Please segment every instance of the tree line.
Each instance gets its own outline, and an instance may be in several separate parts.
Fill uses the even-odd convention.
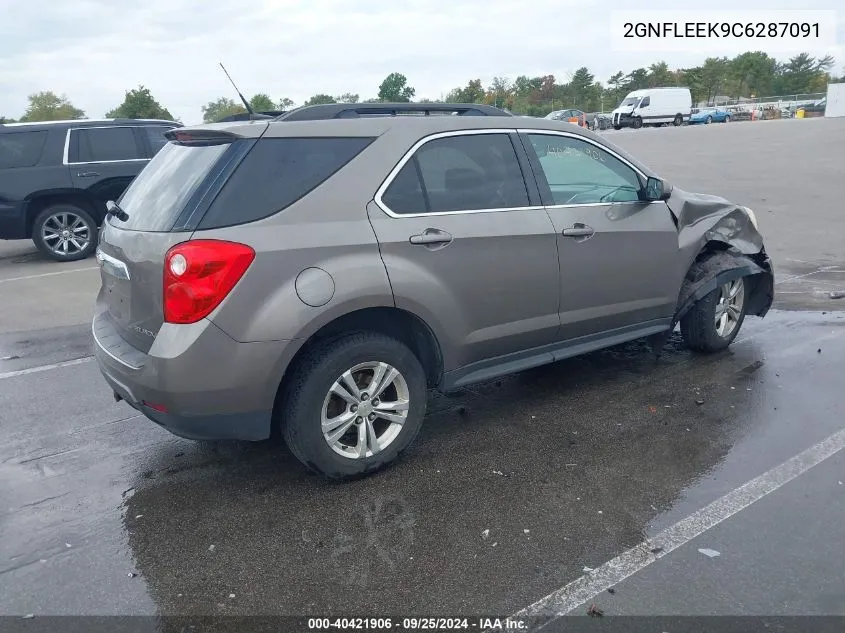
[[[652,87],[686,86],[690,88],[694,103],[711,102],[717,97],[744,98],[824,92],[828,83],[845,82],[845,70],[840,77],[830,72],[835,62],[831,56],[816,58],[804,52],[782,62],[763,52],[748,52],[732,57],[710,57],[703,64],[690,68],[670,69],[665,60],[627,72],[617,71],[603,85],[587,67],[579,68],[563,81],[552,75],[532,77],[521,75],[512,80],[506,77],[496,77],[486,86],[478,79],[472,79],[466,85],[456,87],[439,98],[419,98],[416,103],[484,103],[504,108],[518,114],[542,116],[556,109],[576,108],[589,112],[611,110],[629,91]],[[356,92],[333,95],[321,93],[313,96],[300,105],[333,103],[384,102],[411,102],[417,94],[405,75],[395,72],[388,75],[380,85],[376,96],[363,99]],[[23,122],[86,118],[86,113],[73,105],[66,96],[47,91],[29,95],[29,107],[19,120]],[[126,92],[123,102],[105,114],[106,118],[154,118],[174,120],[171,114],[143,85]],[[204,122],[213,122],[226,116],[247,111],[241,103],[229,97],[224,96],[201,106]],[[288,110],[298,105],[286,96],[275,100],[266,93],[257,93],[248,101],[254,112]],[[14,121],[0,116],[0,123]]]

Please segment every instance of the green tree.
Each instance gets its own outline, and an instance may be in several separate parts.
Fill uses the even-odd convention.
[[[649,65],[648,84],[649,87],[671,87],[674,83],[674,77],[666,62],[661,61]]]
[[[508,107],[509,102],[512,106],[513,98],[513,84],[507,77],[494,77],[488,89],[488,95],[490,103],[497,107]]]
[[[105,118],[148,119],[160,119],[173,120],[172,114],[157,101],[146,87],[139,85],[138,88],[126,91],[123,103],[105,114]]]
[[[205,123],[218,122],[221,118],[235,114],[245,113],[246,111],[242,104],[236,102],[232,99],[227,97],[221,97],[201,107],[203,114],[203,119]]]
[[[793,57],[779,67],[779,76],[776,82],[778,92],[782,94],[794,94],[811,92],[820,89],[826,82],[827,71],[833,67],[835,60],[829,55],[818,59],[806,53],[801,53]]]
[[[28,96],[29,104],[25,113],[21,118],[21,122],[32,122],[62,120],[75,120],[85,118],[85,112],[72,104],[65,95],[58,96],[50,91],[43,91]]]
[[[289,98],[285,97],[280,100],[278,104],[278,108],[282,110],[287,110],[291,109],[295,106],[295,102]]]
[[[407,85],[407,79],[405,75],[395,72],[388,75],[380,85],[378,94],[379,100],[387,102],[410,102],[415,94],[415,89]]]
[[[326,94],[321,93],[313,96],[304,103],[305,106],[324,104],[330,104],[337,103],[337,100],[333,96]]]
[[[0,124],[8,123],[12,123],[16,122],[15,119],[8,118],[4,116],[0,116]]]
[[[266,94],[260,93],[253,96],[249,101],[250,105],[255,112],[272,111],[276,109],[276,105],[272,99]]]
[[[483,87],[480,79],[469,80],[467,86],[453,89],[446,96],[447,103],[482,103],[485,101],[486,93]]]
[[[743,53],[734,58],[730,62],[729,75],[733,81],[733,94],[737,96],[767,96],[773,94],[775,77],[777,73],[778,66],[777,61],[763,52],[756,51]]]
[[[355,93],[344,93],[335,98],[338,103],[359,103],[359,95]]]
[[[627,75],[625,79],[625,90],[628,92],[635,90],[643,89],[648,87],[649,74],[647,69],[643,68],[638,68]]]

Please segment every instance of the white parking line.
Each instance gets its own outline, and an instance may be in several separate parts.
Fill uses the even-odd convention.
[[[98,268],[97,266],[88,267],[44,273],[11,278],[0,279],[0,283],[25,280],[44,277],[80,272],[83,271],[94,270]]]
[[[67,361],[39,366],[29,368],[25,369],[0,373],[0,380],[24,375],[46,371],[59,368],[77,365],[89,362],[93,360],[93,356],[88,356]]]
[[[825,439],[756,478],[751,480],[657,534],[653,539],[643,542],[520,611],[512,618],[522,618],[536,616],[563,616],[600,593],[619,583],[769,494],[803,474],[845,448],[845,428]]]

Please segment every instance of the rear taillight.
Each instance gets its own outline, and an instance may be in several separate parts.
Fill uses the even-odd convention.
[[[212,240],[196,240],[178,244],[170,249],[165,256],[163,299],[164,322],[184,324],[197,322],[212,312],[236,285],[255,258],[254,249],[240,243]]]

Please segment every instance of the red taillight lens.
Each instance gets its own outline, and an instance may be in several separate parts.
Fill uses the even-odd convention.
[[[170,249],[165,257],[163,299],[164,321],[170,323],[185,324],[197,322],[212,312],[228,294],[241,278],[255,258],[255,251],[248,246],[232,242],[212,240],[196,240],[178,244]]]

